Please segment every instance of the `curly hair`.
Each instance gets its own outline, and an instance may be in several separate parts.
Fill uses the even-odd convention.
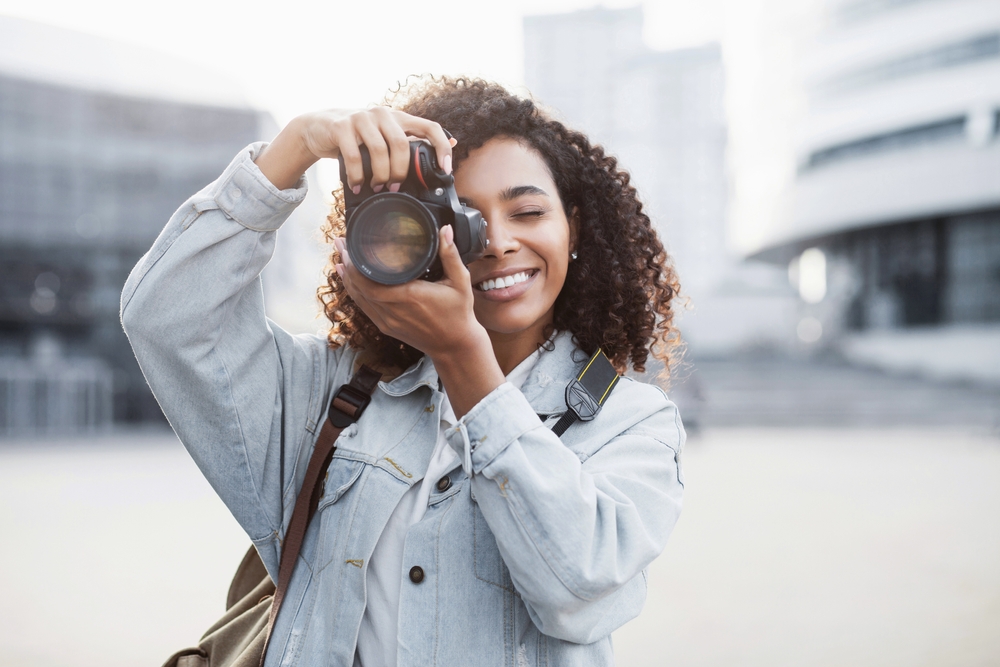
[[[619,169],[616,158],[605,153],[603,148],[545,113],[534,101],[516,96],[501,85],[474,78],[421,77],[390,92],[384,103],[410,114],[436,121],[459,141],[452,152],[455,168],[473,151],[496,137],[510,137],[537,151],[547,164],[568,217],[576,214],[578,225],[577,259],[569,264],[565,283],[555,303],[553,328],[571,332],[576,345],[589,352],[601,347],[621,373],[629,366],[643,373],[650,353],[664,363],[666,374],[679,353],[680,337],[674,325],[672,302],[679,292],[679,280],[626,171]],[[325,273],[327,280],[317,291],[330,323],[329,342],[334,349],[345,343],[365,351],[365,356],[386,366],[405,369],[422,356],[421,352],[381,332],[347,293],[333,265],[340,261],[335,248]],[[329,242],[345,233],[343,192],[334,192],[335,203],[323,230]]]

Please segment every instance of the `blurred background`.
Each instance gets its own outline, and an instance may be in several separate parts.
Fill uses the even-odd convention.
[[[411,72],[484,75],[534,97],[567,123],[588,133],[627,167],[679,271],[687,303],[678,315],[688,349],[668,381],[688,430],[685,512],[664,555],[652,565],[647,611],[614,635],[620,665],[1000,665],[1000,66],[1000,0],[734,0],[611,2],[599,7],[575,0],[332,3],[181,0],[164,7],[105,0],[84,3],[0,0],[0,565],[6,594],[0,605],[0,665],[155,665],[196,638],[223,610],[226,587],[248,542],[169,430],[136,364],[118,321],[118,298],[126,276],[182,201],[216,177],[240,147],[272,136],[296,114],[323,107],[367,107]],[[323,330],[315,295],[327,251],[317,234],[337,182],[336,162],[310,169],[310,195],[285,226],[263,281],[271,319],[295,333]],[[645,379],[666,382],[652,366]]]

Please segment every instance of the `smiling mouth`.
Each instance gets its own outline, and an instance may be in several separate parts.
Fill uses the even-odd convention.
[[[476,285],[477,289],[484,292],[507,288],[525,282],[537,272],[537,270],[524,271],[503,277],[484,281]]]

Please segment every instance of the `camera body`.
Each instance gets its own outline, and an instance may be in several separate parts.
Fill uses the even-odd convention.
[[[453,226],[455,243],[463,262],[467,265],[482,256],[488,244],[486,237],[486,223],[479,210],[460,204],[455,188],[453,175],[446,173],[438,166],[434,149],[426,140],[410,141],[410,163],[406,178],[396,193],[384,191],[375,194],[370,185],[372,175],[370,155],[364,144],[360,148],[364,172],[364,180],[359,194],[354,194],[347,186],[346,170],[341,159],[340,174],[344,188],[347,248],[353,264],[367,277],[382,284],[393,285],[405,283],[417,278],[433,281],[442,278],[443,272],[438,254],[440,231],[445,225]]]

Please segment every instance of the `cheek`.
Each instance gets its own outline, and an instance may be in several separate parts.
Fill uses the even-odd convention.
[[[548,264],[552,277],[564,280],[568,270],[569,258],[569,240],[568,229],[563,228],[554,231],[549,240]]]

